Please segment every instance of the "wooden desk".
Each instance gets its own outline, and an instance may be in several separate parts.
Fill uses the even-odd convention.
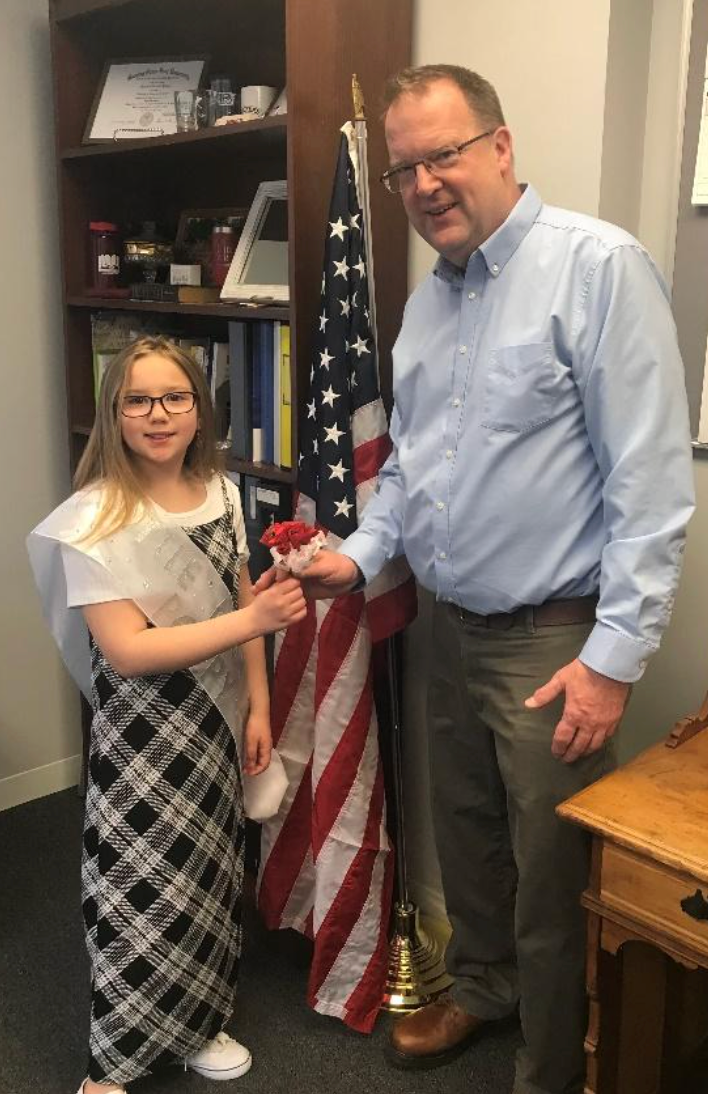
[[[558,815],[593,832],[591,883],[582,900],[588,911],[587,987],[590,1006],[586,1042],[587,1066],[586,1094],[685,1094],[708,1091],[708,1077],[695,1080],[696,1056],[708,1030],[708,730],[704,730],[673,749],[662,742],[559,806]]]

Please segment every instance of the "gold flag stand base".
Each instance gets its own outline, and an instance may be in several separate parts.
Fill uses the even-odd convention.
[[[406,904],[396,903],[394,907],[394,928],[389,947],[389,965],[382,1006],[383,1010],[402,1014],[413,1011],[430,1002],[452,985],[452,980],[446,971],[436,942],[419,927],[417,907],[411,903]]]

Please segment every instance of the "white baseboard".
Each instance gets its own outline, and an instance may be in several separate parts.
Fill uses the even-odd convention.
[[[78,785],[81,771],[81,755],[75,755],[62,760],[26,771],[4,779],[0,779],[0,811],[2,811],[70,787]]]

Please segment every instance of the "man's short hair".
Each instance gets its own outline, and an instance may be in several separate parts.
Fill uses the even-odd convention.
[[[491,129],[495,129],[506,124],[498,96],[493,86],[478,74],[462,66],[441,64],[404,68],[387,79],[383,95],[384,116],[388,108],[404,93],[423,94],[432,83],[441,80],[449,80],[458,86],[481,124]]]

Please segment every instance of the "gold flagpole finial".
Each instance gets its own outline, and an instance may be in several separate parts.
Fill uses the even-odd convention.
[[[352,74],[352,92],[354,112],[354,121],[365,121],[365,113],[363,93],[356,74]]]

